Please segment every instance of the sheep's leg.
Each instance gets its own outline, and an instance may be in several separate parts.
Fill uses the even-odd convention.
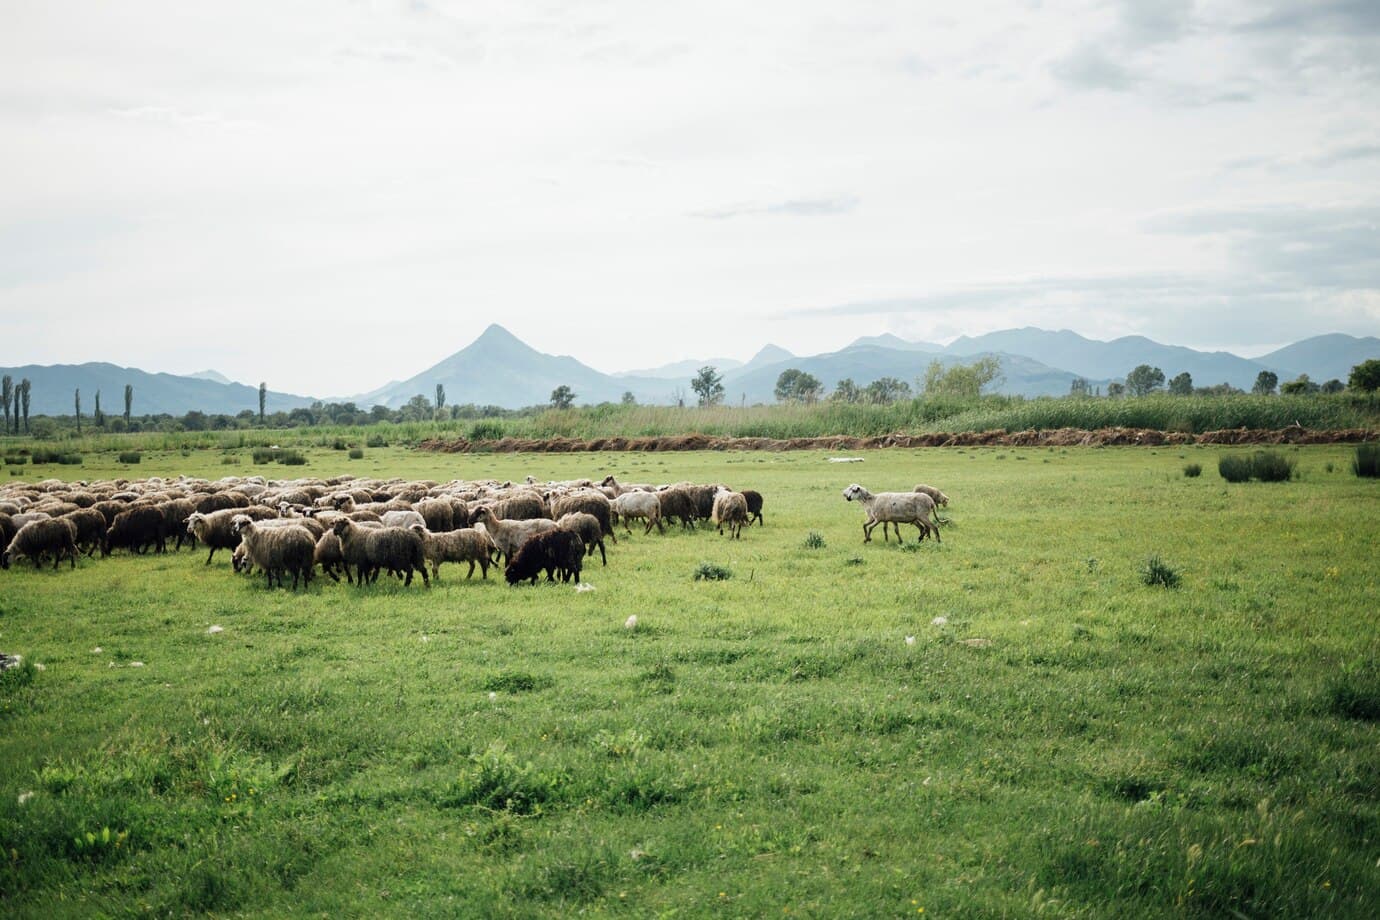
[[[487,580],[487,571],[490,563],[486,555],[480,562],[482,574],[482,579]]]
[[[211,562],[213,557],[216,550],[216,546],[211,546],[205,565],[209,565]]]
[[[601,554],[601,562],[603,566],[607,566],[607,562],[604,543],[601,538],[597,543],[597,544]]]
[[[425,587],[429,589],[430,585],[430,578],[429,580],[424,564],[419,570]]]

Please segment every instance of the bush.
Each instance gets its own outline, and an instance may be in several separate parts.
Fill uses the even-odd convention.
[[[1197,463],[1188,463],[1183,468],[1183,475],[1187,478],[1196,478],[1200,476],[1202,471],[1201,465]]]
[[[1251,462],[1251,476],[1263,482],[1278,482],[1287,481],[1294,477],[1295,461],[1275,452],[1269,451],[1262,451],[1255,454]]]
[[[362,459],[364,456],[364,449],[356,447],[349,450],[348,455],[349,459],[354,460]]]
[[[1380,444],[1370,443],[1357,445],[1352,463],[1352,469],[1354,474],[1359,477],[1372,478],[1380,478]]]
[[[706,580],[715,581],[731,579],[732,575],[731,571],[726,567],[707,562],[701,562],[694,573],[694,581]]]
[[[119,453],[118,458],[120,463],[129,464],[139,464],[141,461],[141,453],[137,451],[125,451]]]
[[[379,433],[371,433],[366,440],[366,446],[372,448],[381,448],[389,446],[387,440]]]
[[[57,457],[57,462],[61,465],[81,465],[83,458],[81,454],[71,453],[66,454],[62,454]]]
[[[332,449],[339,451],[346,450],[348,446],[347,442],[341,438],[336,438],[332,443]]]
[[[227,455],[222,457],[221,461],[222,465],[238,465],[240,462],[240,457],[237,455]]]
[[[1252,465],[1250,459],[1237,455],[1225,455],[1219,458],[1219,473],[1222,478],[1232,483],[1247,482],[1250,478]]]
[[[537,771],[531,763],[520,763],[499,743],[494,743],[482,752],[471,755],[468,767],[443,798],[441,803],[452,807],[478,806],[491,812],[505,811],[523,815],[540,814],[543,804],[555,798],[557,781]]]
[[[1141,570],[1141,578],[1144,584],[1152,587],[1159,586],[1167,589],[1177,587],[1180,582],[1180,576],[1175,570],[1156,555],[1152,555],[1146,562]]]
[[[254,464],[266,464],[271,462],[277,458],[279,450],[274,448],[255,448],[252,452],[252,459]]]
[[[277,462],[284,465],[304,465],[308,462],[306,456],[300,452],[295,450],[281,450],[277,458]]]
[[[26,464],[30,461],[28,457],[20,455],[4,456],[4,464],[7,466],[21,466]]]
[[[32,451],[31,456],[33,465],[41,465],[58,462],[61,455],[56,451],[40,448]]]
[[[492,440],[497,440],[504,437],[504,430],[501,423],[489,420],[476,422],[471,428],[469,434],[469,440],[475,441]]]
[[[818,532],[810,531],[804,541],[804,546],[808,549],[821,549],[825,547],[825,541],[822,535]]]

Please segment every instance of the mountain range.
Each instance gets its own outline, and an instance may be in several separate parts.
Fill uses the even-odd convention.
[[[1137,335],[1099,342],[1067,330],[1051,331],[1030,327],[959,338],[947,346],[905,340],[890,334],[862,337],[835,352],[799,357],[776,345],[766,345],[745,364],[727,359],[685,359],[659,367],[608,375],[567,356],[542,354],[495,323],[465,348],[410,378],[353,396],[321,398],[327,402],[353,402],[363,409],[379,403],[396,409],[419,393],[431,400],[437,384],[444,386],[449,404],[495,405],[510,408],[545,404],[556,387],[569,386],[580,404],[617,401],[628,391],[640,403],[665,404],[695,399],[689,383],[700,366],[714,365],[722,375],[727,403],[770,403],[779,373],[793,367],[816,376],[829,391],[846,377],[861,387],[880,377],[891,376],[913,385],[934,359],[947,366],[993,355],[1000,361],[1003,379],[995,391],[1032,397],[1066,395],[1076,376],[1104,389],[1141,363],[1161,368],[1168,379],[1186,370],[1197,386],[1225,383],[1248,391],[1261,370],[1274,372],[1282,383],[1305,373],[1313,380],[1346,379],[1352,365],[1380,356],[1380,338],[1330,334],[1305,339],[1254,359],[1163,344]],[[98,389],[108,416],[121,413],[124,384],[134,385],[134,412],[180,414],[193,410],[229,414],[258,409],[257,388],[233,382],[212,369],[185,376],[156,373],[104,363],[0,368],[0,373],[32,380],[32,414],[71,414],[75,388],[83,392],[83,413],[90,414]],[[309,406],[315,398],[269,391],[266,403],[269,412]]]

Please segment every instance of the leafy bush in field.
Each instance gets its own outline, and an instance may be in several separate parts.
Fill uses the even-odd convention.
[[[348,455],[349,459],[355,460],[364,458],[364,449],[356,447],[349,450]]]
[[[347,442],[342,438],[335,438],[332,443],[331,446],[333,450],[342,451],[348,448]]]
[[[1352,463],[1352,469],[1354,474],[1359,477],[1372,478],[1380,478],[1380,444],[1371,443],[1357,445]]]
[[[66,453],[58,455],[57,462],[61,465],[80,465],[83,459],[81,454],[71,453]]]
[[[469,440],[479,441],[488,440],[497,440],[504,437],[504,428],[502,424],[496,421],[478,421],[469,430]]]
[[[308,462],[306,456],[300,452],[295,450],[285,450],[280,452],[277,459],[280,464],[293,466],[300,465],[304,465]]]
[[[227,455],[222,457],[221,461],[222,465],[238,465],[240,462],[240,457],[236,455]]]
[[[4,464],[7,466],[21,466],[26,464],[30,461],[28,457],[21,455],[4,456]]]
[[[1221,477],[1231,483],[1246,482],[1251,478],[1252,466],[1250,459],[1237,455],[1224,455],[1219,458],[1218,464]]]
[[[1180,582],[1180,574],[1156,555],[1152,555],[1146,562],[1141,570],[1141,577],[1144,584],[1153,587],[1176,588]]]
[[[1200,476],[1202,471],[1201,465],[1197,463],[1189,463],[1184,466],[1183,471],[1183,475],[1188,478],[1196,478]]]
[[[60,457],[60,453],[54,450],[42,448],[35,448],[31,454],[31,460],[34,465],[41,465],[59,462]]]
[[[694,580],[698,581],[703,580],[717,581],[731,579],[732,573],[728,568],[713,563],[701,562],[694,573]]]
[[[812,531],[807,534],[803,545],[808,549],[821,549],[826,545],[823,537],[819,532]]]
[[[119,454],[118,458],[120,463],[129,464],[139,464],[141,461],[141,453],[137,451],[124,451]]]
[[[520,763],[498,742],[479,753],[471,755],[469,767],[455,783],[442,803],[451,806],[477,806],[495,811],[507,811],[516,814],[540,814],[542,805],[555,797],[557,781],[540,773],[529,763]]]
[[[379,448],[388,447],[388,442],[381,433],[374,433],[369,435],[366,441],[366,447]]]
[[[1262,451],[1256,453],[1251,461],[1251,475],[1263,482],[1277,482],[1288,481],[1293,477],[1295,468],[1295,461],[1280,454],[1272,451]]]
[[[268,448],[255,448],[252,452],[252,457],[253,463],[260,465],[269,463],[276,459],[278,453],[278,449]]]

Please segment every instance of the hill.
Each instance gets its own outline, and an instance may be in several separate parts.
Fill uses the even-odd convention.
[[[31,415],[72,415],[74,408],[74,390],[80,389],[83,415],[93,414],[97,390],[101,393],[103,413],[110,416],[122,414],[124,386],[128,384],[134,387],[132,410],[135,415],[154,414],[182,415],[190,411],[233,415],[244,410],[258,411],[258,388],[235,383],[226,384],[196,377],[150,372],[108,363],[95,362],[76,365],[31,365],[0,369],[0,374],[9,374],[16,382],[27,377],[32,383]],[[267,412],[286,411],[309,405],[314,401],[308,397],[269,391],[266,400]]]
[[[1347,381],[1352,367],[1368,359],[1380,359],[1380,338],[1372,337],[1360,338],[1342,334],[1325,334],[1305,339],[1257,358],[1262,362],[1289,368],[1296,373],[1280,376],[1281,382],[1303,373],[1308,374],[1311,380],[1320,383],[1333,379]]]

